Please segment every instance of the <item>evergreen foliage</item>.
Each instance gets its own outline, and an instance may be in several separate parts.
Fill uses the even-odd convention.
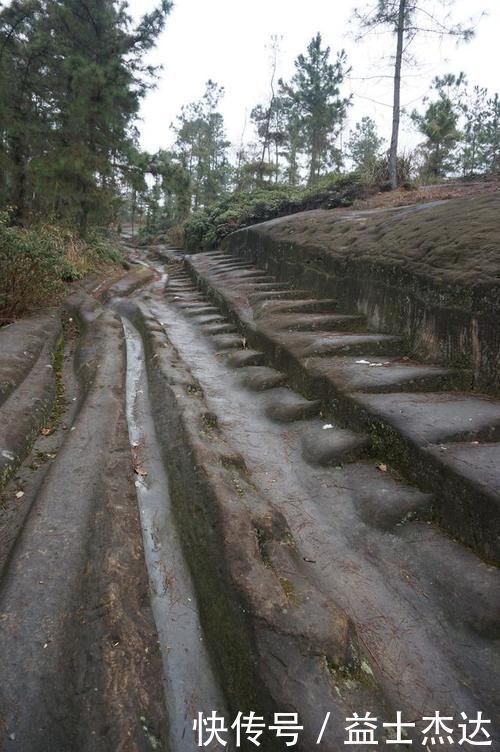
[[[389,152],[389,172],[391,188],[395,189],[398,185],[398,150],[401,109],[401,82],[404,63],[408,61],[411,45],[416,37],[423,36],[438,38],[453,37],[458,40],[468,41],[475,35],[473,26],[453,22],[450,17],[449,8],[456,0],[440,0],[439,5],[433,0],[377,0],[374,4],[370,4],[366,10],[355,10],[354,15],[362,31],[385,28],[395,35],[396,49],[394,60],[392,124],[392,131]],[[440,112],[440,117],[444,117],[444,113]]]
[[[459,114],[458,109],[451,96],[450,89],[460,87],[464,81],[464,77],[461,73],[458,77],[451,75],[434,79],[434,87],[439,95],[437,100],[430,102],[425,112],[421,114],[415,111],[412,114],[412,119],[425,139],[422,148],[424,159],[421,171],[424,176],[434,178],[441,178],[453,170],[456,164],[455,148],[462,135],[458,128]]]
[[[219,198],[228,188],[230,176],[229,163],[227,151],[230,144],[225,135],[223,116],[217,109],[224,92],[223,87],[208,79],[205,92],[201,100],[191,103],[183,108],[178,118],[178,124],[175,130],[177,137],[174,152],[181,166],[190,175],[191,203],[194,210],[208,205]]]
[[[365,116],[355,126],[353,131],[351,131],[349,140],[347,146],[347,152],[353,163],[354,167],[369,179],[373,178],[375,167],[379,158],[384,141],[378,134],[376,123],[370,118]]]
[[[15,0],[0,11],[0,192],[2,203],[14,207],[14,220],[22,225],[43,216],[76,227],[85,236],[91,224],[107,224],[116,216],[118,188],[133,148],[134,132],[133,124],[142,97],[151,83],[154,70],[144,64],[144,55],[153,45],[163,26],[171,5],[169,0],[162,0],[158,9],[144,15],[137,25],[133,25],[125,2],[114,0]]]
[[[475,86],[471,91],[467,91],[461,101],[459,107],[463,120],[463,140],[460,152],[460,162],[461,170],[464,176],[471,176],[491,172],[500,172],[500,100],[498,94],[490,96],[486,88]]]
[[[231,232],[254,223],[297,212],[317,208],[332,208],[351,205],[353,200],[366,195],[366,183],[358,173],[348,173],[344,175],[324,175],[313,187],[292,187],[285,185],[274,186],[245,193],[233,193],[207,209],[193,213],[184,226],[184,244],[187,249],[195,251],[214,247]]]
[[[336,143],[351,99],[341,96],[340,87],[348,71],[346,54],[343,49],[338,55],[334,63],[330,63],[330,47],[323,48],[321,34],[317,33],[309,43],[306,54],[300,54],[295,61],[295,73],[289,83],[280,80],[281,91],[285,100],[290,119],[294,126],[295,143],[291,163],[296,161],[297,153],[304,152],[308,165],[308,184],[313,186],[325,169],[341,166],[341,156]]]

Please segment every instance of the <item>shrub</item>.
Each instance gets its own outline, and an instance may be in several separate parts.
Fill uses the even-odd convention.
[[[404,188],[408,188],[412,187],[416,171],[416,157],[415,152],[409,152],[398,155],[397,162],[397,171],[398,185]],[[384,155],[375,162],[373,169],[373,175],[372,177],[374,185],[381,191],[387,191],[391,190],[389,170],[389,159],[388,155]]]
[[[325,176],[312,188],[301,188],[285,186],[274,186],[260,189],[247,193],[235,193],[222,199],[212,206],[192,214],[184,226],[184,247],[188,250],[201,250],[213,248],[220,243],[222,239],[235,230],[256,223],[305,210],[319,208],[332,208],[350,205],[355,198],[359,198],[367,194],[368,188],[359,175],[354,173],[343,176]]]
[[[65,280],[73,279],[78,275],[75,267],[66,259],[62,240],[43,228],[38,230],[28,230],[9,226],[9,216],[3,211],[0,215],[0,316],[4,319],[11,319],[23,313],[28,307],[40,305],[60,294]]]
[[[86,261],[92,268],[96,265],[103,264],[114,264],[119,265],[123,264],[124,259],[116,244],[113,240],[95,230],[89,237],[87,241],[85,251]]]
[[[56,302],[64,291],[66,284],[81,278],[84,274],[102,263],[116,263],[121,260],[121,256],[111,243],[100,236],[95,236],[87,245],[68,230],[50,226],[44,226],[28,229],[9,225],[9,212],[1,211],[0,216],[0,321],[9,321],[23,314],[28,310]]]

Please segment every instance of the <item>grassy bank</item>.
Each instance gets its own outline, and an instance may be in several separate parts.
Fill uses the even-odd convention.
[[[10,225],[9,213],[0,211],[0,323],[6,323],[22,315],[28,311],[52,304],[57,301],[64,292],[68,284],[83,277],[87,273],[106,264],[122,262],[120,253],[110,241],[96,233],[84,242],[69,230],[49,225],[42,225],[28,229]]]

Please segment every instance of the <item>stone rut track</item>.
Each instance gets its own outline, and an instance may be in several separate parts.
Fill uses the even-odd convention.
[[[499,401],[468,391],[469,373],[413,360],[402,338],[368,330],[364,316],[338,311],[335,300],[298,289],[239,258],[219,251],[188,257],[170,250],[130,250],[135,266],[130,273],[72,297],[64,312],[65,362],[59,369],[51,353],[62,347],[59,315],[27,320],[0,330],[0,440],[2,484],[0,583],[0,748],[22,752],[90,750],[159,750],[185,752],[197,748],[191,724],[198,713],[216,710],[230,721],[240,712],[253,710],[269,719],[275,711],[299,713],[303,728],[297,749],[343,750],[346,720],[356,710],[391,722],[397,710],[417,725],[411,738],[421,747],[420,719],[438,710],[445,715],[474,717],[479,710],[490,720],[494,749],[500,728]],[[260,749],[285,750],[285,744],[266,733]],[[327,712],[331,717],[320,746],[315,743]],[[236,748],[229,734],[227,750]]]

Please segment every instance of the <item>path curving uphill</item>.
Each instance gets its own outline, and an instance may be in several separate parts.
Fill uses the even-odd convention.
[[[133,271],[70,298],[61,317],[57,312],[0,329],[0,438],[2,501],[0,515],[0,749],[22,752],[136,751],[190,752],[207,741],[206,750],[237,749],[238,738],[229,727],[239,712],[261,715],[269,727],[276,712],[298,713],[301,727],[296,749],[344,750],[346,718],[369,712],[378,720],[378,742],[385,745],[398,710],[412,726],[396,750],[422,744],[423,716],[453,716],[456,747],[461,716],[489,718],[494,750],[500,735],[500,627],[499,516],[500,400],[471,389],[471,369],[420,360],[397,332],[377,331],[362,312],[342,309],[334,297],[293,281],[255,264],[240,235],[231,250],[189,256],[161,248],[130,250]],[[224,746],[192,726],[214,711],[225,720]],[[259,739],[262,750],[286,750],[285,741],[267,727]]]

